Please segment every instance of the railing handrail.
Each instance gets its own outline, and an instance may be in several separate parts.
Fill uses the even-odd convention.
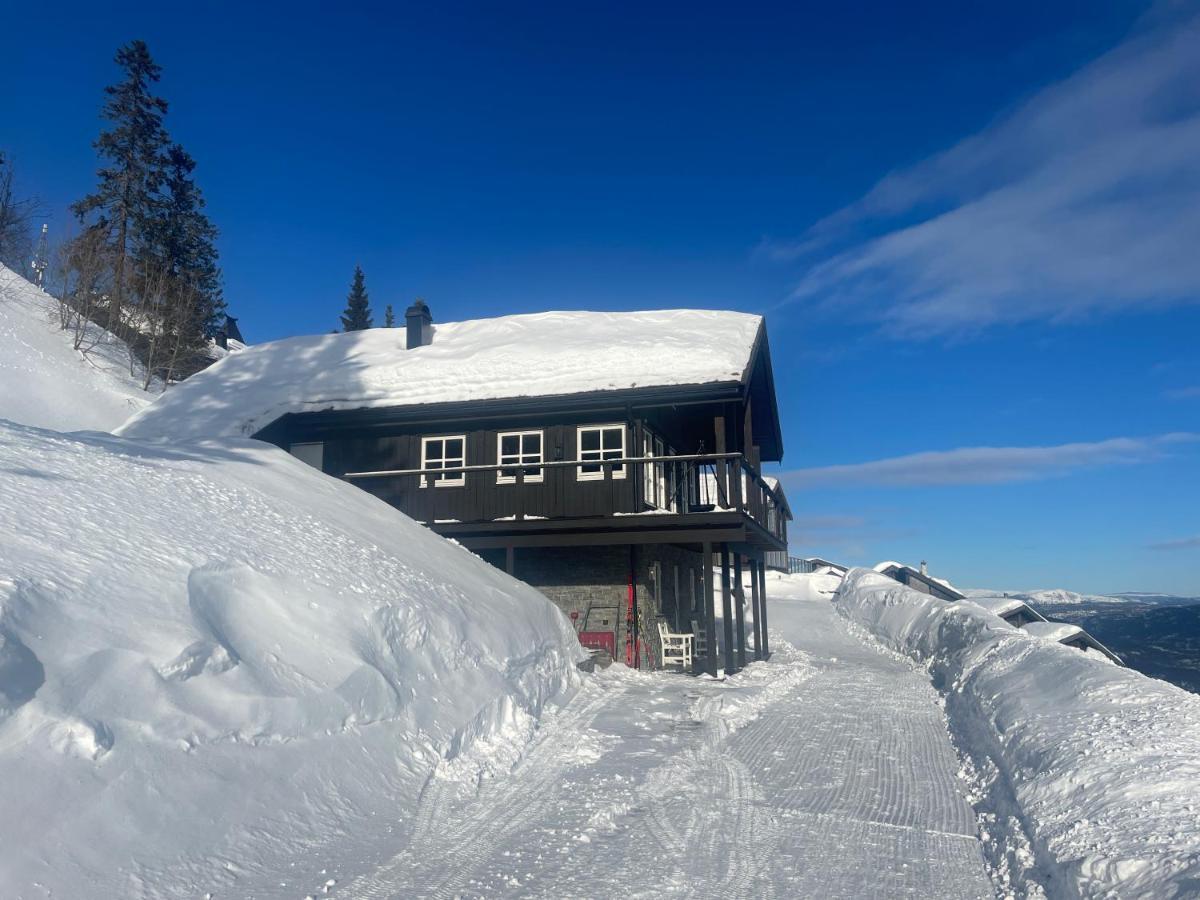
[[[766,482],[764,476],[753,468],[754,467],[744,457],[741,464],[743,469],[750,474],[753,479],[766,490],[773,495],[775,490],[770,484]],[[742,456],[742,454],[737,455]]]
[[[475,471],[493,471],[513,469],[535,469],[592,466],[613,466],[636,463],[675,462],[701,462],[740,459],[744,456],[740,453],[722,453],[718,454],[696,454],[669,456],[651,456],[591,459],[557,460],[537,462],[525,462],[515,461],[504,463],[467,465],[441,468],[402,469],[344,473],[342,477],[348,479],[454,473],[463,473]]]

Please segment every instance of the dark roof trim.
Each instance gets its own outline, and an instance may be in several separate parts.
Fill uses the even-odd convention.
[[[781,462],[784,452],[780,418],[778,408],[765,316],[760,318],[760,323],[747,368],[743,375],[743,382],[746,386],[746,402],[753,402],[754,375],[761,362],[765,384],[761,386],[769,403],[771,431],[766,435],[756,431],[762,416],[754,416],[754,421],[756,433],[755,437],[759,440],[763,461],[774,462]]]
[[[580,411],[611,411],[623,413],[627,409],[728,401],[742,398],[743,384],[731,381],[705,384],[598,391],[563,395],[509,398],[413,405],[350,409],[329,409],[286,414],[258,431],[254,436],[258,438],[285,426],[383,428],[398,424],[410,424],[430,421],[445,422],[521,414],[533,415]]]

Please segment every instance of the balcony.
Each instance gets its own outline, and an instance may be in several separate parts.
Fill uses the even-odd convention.
[[[348,472],[343,477],[446,536],[573,529],[578,532],[653,530],[659,534],[672,529],[687,530],[702,527],[742,527],[746,541],[777,549],[786,547],[786,523],[790,515],[781,494],[758,474],[740,453],[624,457],[590,460],[555,460],[515,467],[511,464],[482,464],[435,468]],[[476,539],[475,546],[488,546]]]

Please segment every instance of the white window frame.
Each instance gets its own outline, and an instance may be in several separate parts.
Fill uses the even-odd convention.
[[[445,442],[455,440],[462,441],[462,456],[453,458],[457,465],[466,466],[467,447],[465,434],[452,434],[447,435],[422,436],[421,441],[421,469],[428,469],[428,445],[434,442],[443,442],[442,451],[442,457],[439,461],[445,466],[448,461],[445,455]],[[432,482],[437,488],[465,486],[466,480],[466,472],[460,472],[455,475],[449,475],[441,478],[433,477]],[[420,488],[427,488],[432,477],[427,474],[422,474],[420,480]]]
[[[603,424],[577,426],[576,446],[578,463],[594,465],[605,459],[604,435],[605,431],[620,430],[621,439],[618,458],[625,458],[627,454],[628,429],[625,423],[607,423]],[[600,447],[599,451],[586,451],[590,453],[600,453],[598,458],[584,458],[582,433],[589,431],[600,431],[601,435]],[[594,472],[584,472],[582,465],[577,470],[577,481],[603,480],[605,476],[603,466]],[[619,471],[614,468],[611,476],[613,480],[624,480],[629,466],[623,462]]]
[[[652,463],[642,463],[642,480],[643,502],[650,507],[657,508],[655,489],[656,485]],[[648,458],[654,456],[654,436],[648,428],[643,427],[642,432],[643,437],[642,456]]]
[[[651,463],[642,463],[643,471],[643,500],[649,507],[660,510],[673,511],[674,507],[670,473],[665,460]],[[643,427],[643,457],[648,458],[653,457],[662,460],[663,457],[675,455],[674,451],[654,430]]]
[[[288,451],[291,455],[319,471],[323,471],[323,462],[324,442],[298,442],[289,444]],[[318,448],[315,454],[315,463],[313,456],[308,455],[307,448],[314,448]],[[306,448],[305,450],[300,453],[295,452],[299,448]]]
[[[545,461],[545,438],[542,429],[502,432],[497,435],[497,464],[514,469],[525,469],[536,468],[536,474],[525,474],[524,483],[541,483],[544,479],[544,470],[539,465]],[[518,438],[518,452],[515,459],[510,463],[506,462],[502,449],[504,438]],[[525,453],[524,438],[534,435],[539,437],[539,449],[536,459],[532,459],[532,454]],[[497,484],[515,484],[517,479],[515,475],[505,475],[501,468],[497,473]]]

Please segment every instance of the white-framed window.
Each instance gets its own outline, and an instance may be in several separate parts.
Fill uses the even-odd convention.
[[[599,465],[599,460],[624,458],[626,454],[626,427],[622,424],[579,426],[577,430],[578,458],[581,463],[577,471],[578,480],[602,480],[604,476],[603,466]],[[625,464],[612,465],[612,479],[622,479],[626,477]]]
[[[651,463],[643,463],[643,499],[649,506],[663,510],[673,509],[673,475],[664,460]],[[661,458],[668,455],[674,455],[674,451],[666,445],[661,438],[646,429],[643,433],[643,456]]]
[[[512,467],[498,470],[496,483],[503,484],[515,483],[518,469],[523,470],[525,484],[543,482],[543,469],[530,464],[540,464],[543,460],[543,433],[539,429],[530,431],[508,432],[498,434],[498,451],[497,460],[500,465]]]
[[[657,506],[655,494],[655,484],[653,466],[649,463],[642,463],[642,489],[644,502],[651,507]],[[647,458],[654,456],[654,437],[648,429],[643,429],[642,435],[643,439],[642,450],[642,457]]]
[[[422,437],[421,469],[439,469],[466,466],[465,443],[465,435],[451,435],[447,436]],[[421,476],[421,487],[427,487],[431,480],[436,487],[463,486],[467,478],[464,472],[452,472],[445,474],[426,474]]]
[[[664,463],[664,475],[663,486],[666,508],[673,512],[679,512],[680,491],[678,483],[679,473],[679,465],[674,463]],[[667,443],[664,447],[664,454],[669,457],[677,456],[677,450]]]
[[[294,443],[289,445],[289,453],[298,459],[319,470],[323,470],[323,442],[305,442],[301,443]]]

